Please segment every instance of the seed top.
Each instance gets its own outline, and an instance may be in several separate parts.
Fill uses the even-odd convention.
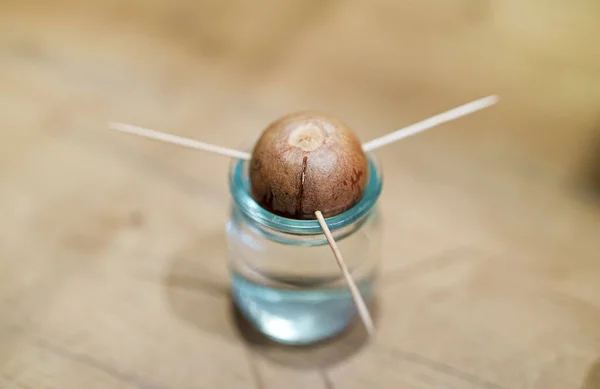
[[[284,116],[269,125],[262,133],[254,148],[250,165],[250,179],[253,198],[263,207],[271,212],[286,217],[297,219],[315,219],[314,212],[320,210],[325,217],[331,217],[352,207],[361,199],[367,182],[368,162],[359,139],[349,127],[338,119],[315,112],[299,112]]]

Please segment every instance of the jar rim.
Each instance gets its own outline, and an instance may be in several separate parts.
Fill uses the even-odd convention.
[[[233,159],[230,165],[229,174],[229,190],[235,204],[245,216],[265,227],[284,233],[301,235],[310,234],[321,234],[322,230],[317,219],[307,220],[300,220],[283,217],[268,211],[258,204],[251,195],[248,172],[250,160],[238,159]],[[366,153],[368,161],[368,181],[363,196],[359,202],[351,208],[337,215],[325,219],[328,226],[332,231],[349,226],[360,220],[372,210],[376,204],[382,191],[383,177],[379,162],[373,152]]]

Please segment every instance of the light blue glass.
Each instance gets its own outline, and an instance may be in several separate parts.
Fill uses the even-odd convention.
[[[350,293],[317,220],[298,220],[281,217],[268,212],[256,203],[249,192],[248,161],[235,159],[230,167],[229,184],[232,197],[231,217],[227,224],[227,234],[232,293],[235,305],[248,321],[266,336],[280,343],[295,345],[305,345],[328,339],[342,332],[358,316]],[[325,219],[365,300],[373,300],[376,274],[380,258],[380,232],[377,202],[382,190],[382,175],[374,155],[369,153],[369,179],[362,201],[344,213]]]

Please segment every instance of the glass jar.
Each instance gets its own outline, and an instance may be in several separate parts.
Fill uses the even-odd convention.
[[[250,193],[248,171],[249,161],[237,159],[232,162],[229,173],[229,186],[232,197],[231,215],[227,224],[228,262],[234,303],[245,318],[264,335],[280,343],[295,345],[305,345],[330,338],[342,332],[358,316],[353,300],[342,274],[317,220],[297,220],[280,217],[265,210],[254,201]],[[374,284],[380,259],[380,228],[377,201],[382,189],[382,176],[377,162],[373,154],[369,154],[369,180],[362,200],[352,208],[326,220],[353,277],[367,305],[374,296]]]

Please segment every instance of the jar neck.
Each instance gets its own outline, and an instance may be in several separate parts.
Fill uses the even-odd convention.
[[[256,202],[250,194],[249,169],[249,160],[236,159],[231,163],[229,175],[229,187],[234,203],[234,217],[243,219],[248,224],[258,229],[269,238],[276,241],[284,242],[297,241],[293,244],[315,244],[309,242],[316,241],[322,242],[324,238],[319,222],[315,220],[299,220],[282,217],[267,211]],[[369,162],[368,181],[362,199],[353,207],[342,213],[326,219],[327,225],[336,239],[341,239],[355,231],[372,215],[382,190],[383,177],[376,157],[371,153],[366,153]]]
[[[299,234],[275,229],[257,222],[241,211],[240,207],[234,206],[232,217],[233,221],[239,223],[243,223],[246,228],[263,237],[275,242],[288,245],[303,246],[316,246],[329,244],[321,229],[316,233],[307,233]],[[331,231],[334,240],[338,242],[351,235],[372,219],[377,217],[377,209],[375,205],[363,216],[359,220],[347,225]]]

